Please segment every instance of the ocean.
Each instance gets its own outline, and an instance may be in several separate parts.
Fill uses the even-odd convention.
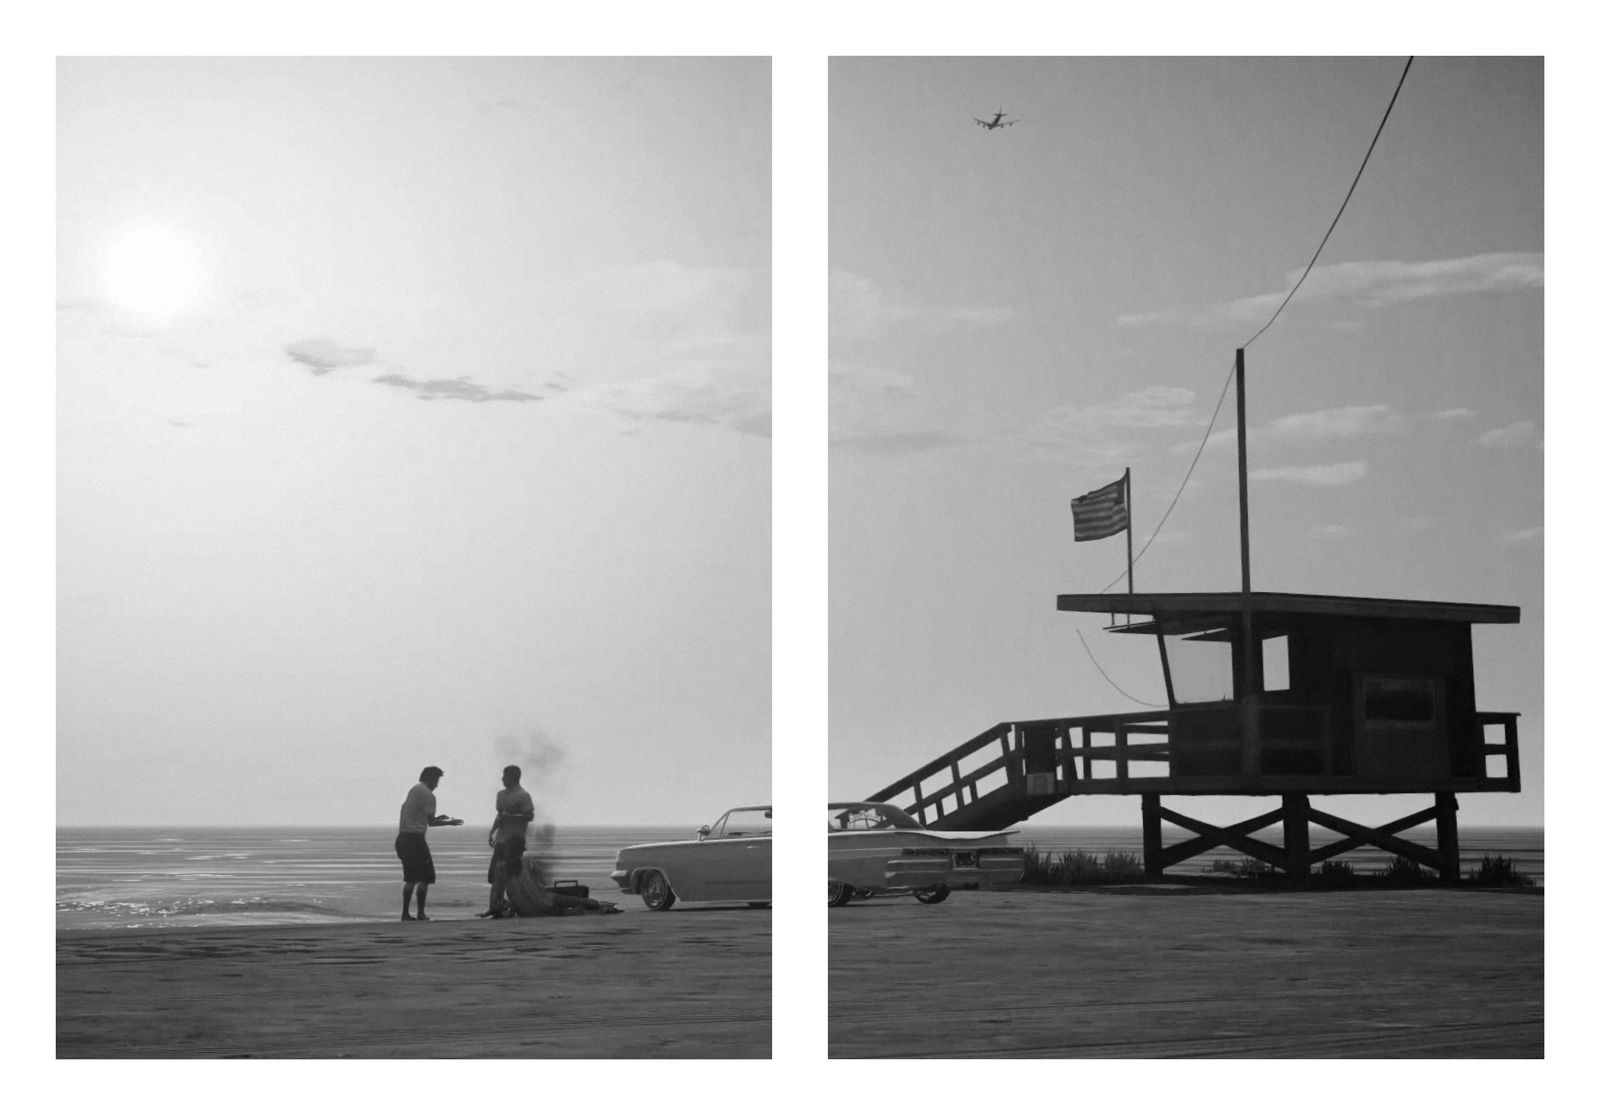
[[[1498,856],[1514,861],[1518,870],[1542,887],[1544,880],[1544,833],[1542,827],[1462,827],[1457,828],[1462,877],[1479,868],[1485,855]],[[1025,846],[1032,845],[1039,851],[1062,853],[1076,850],[1103,858],[1109,851],[1142,857],[1142,830],[1128,826],[1063,826],[1020,823],[1012,842]],[[1360,874],[1376,874],[1391,864],[1393,855],[1367,845],[1336,857]],[[1181,875],[1203,873],[1211,869],[1216,860],[1242,862],[1248,857],[1229,848],[1217,848],[1166,870],[1168,874]],[[1435,838],[1431,824],[1398,835],[1431,847]],[[1163,845],[1171,846],[1195,835],[1175,826],[1163,825]],[[1310,831],[1313,850],[1341,838],[1337,835],[1314,825]],[[1282,847],[1281,828],[1271,826],[1252,834],[1270,844]]]
[[[56,926],[58,931],[397,920],[402,876],[393,848],[394,828],[376,827],[57,828]],[[609,877],[618,849],[634,844],[695,838],[692,826],[563,825],[535,828],[530,845],[552,880],[575,880],[589,887],[592,897],[643,910],[638,897],[621,895]],[[438,827],[428,833],[438,878],[429,891],[428,913],[439,918],[466,919],[487,907],[488,834],[482,826]],[[1513,859],[1521,872],[1543,885],[1543,828],[1462,828],[1459,833],[1463,874],[1472,871],[1487,854]],[[1142,836],[1138,827],[1024,825],[1014,841],[1043,851],[1142,854]],[[1390,863],[1390,854],[1364,847],[1339,857],[1360,873],[1378,872]],[[1169,870],[1175,874],[1203,872],[1216,861],[1246,858],[1227,849],[1217,849]],[[1313,828],[1313,847],[1333,838]],[[1183,830],[1168,828],[1166,843],[1184,838]],[[1269,829],[1260,835],[1274,843],[1281,839]],[[1416,835],[1432,841],[1425,827]]]
[[[57,828],[56,919],[57,932],[133,928],[259,925],[398,920],[403,876],[393,848],[395,829],[388,827]],[[589,887],[592,897],[643,910],[638,897],[622,895],[609,876],[619,849],[633,844],[695,838],[694,826],[546,825],[530,829],[530,846],[552,880],[575,880]],[[487,908],[489,847],[484,826],[432,828],[428,835],[438,880],[429,888],[428,913],[436,918],[463,919]]]

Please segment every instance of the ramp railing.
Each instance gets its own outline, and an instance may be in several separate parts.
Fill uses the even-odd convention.
[[[945,754],[870,796],[868,800],[889,802],[899,805],[929,827],[944,827],[936,823],[974,805],[991,793],[1013,785],[1022,778],[1021,752],[1015,724],[1001,723],[975,736]]]
[[[1497,776],[1490,773],[1489,777],[1500,777],[1506,782],[1505,788],[1511,792],[1520,792],[1520,761],[1517,726],[1518,713],[1479,711],[1478,716],[1482,728],[1499,727],[1502,739],[1498,743],[1488,740],[1486,731],[1482,751],[1486,762],[1490,759],[1499,758],[1503,760],[1504,774]]]
[[[900,806],[930,828],[981,829],[1011,826],[1074,794],[1209,794],[1278,792],[1402,792],[1351,769],[1348,756],[1335,756],[1331,710],[1324,706],[1270,705],[1260,708],[1260,750],[1250,771],[1241,744],[1236,705],[1231,703],[1148,712],[1006,722],[996,724],[869,797]],[[1415,790],[1520,790],[1517,713],[1479,712],[1481,752],[1486,769],[1444,785],[1424,784]],[[1489,738],[1498,727],[1500,740]]]
[[[994,726],[870,796],[874,800],[896,803],[931,828],[1003,827],[1018,822],[1080,790],[1136,777],[1145,763],[1167,764],[1168,712],[1156,712],[1005,722]]]

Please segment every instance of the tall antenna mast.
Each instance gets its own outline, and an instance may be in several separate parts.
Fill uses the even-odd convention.
[[[1238,667],[1241,684],[1239,694],[1241,748],[1244,773],[1248,775],[1258,774],[1260,769],[1259,712],[1259,685],[1257,675],[1257,659],[1252,618],[1247,467],[1246,400],[1244,349],[1236,350],[1235,380],[1237,413],[1237,428],[1241,570],[1241,643]]]

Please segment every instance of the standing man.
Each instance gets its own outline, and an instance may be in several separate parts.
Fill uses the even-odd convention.
[[[491,887],[489,914],[497,917],[505,912],[505,894],[508,881],[521,871],[528,827],[535,815],[534,803],[528,791],[520,785],[521,769],[514,764],[504,767],[502,779],[503,790],[496,794],[497,814],[487,839],[494,849],[487,877]]]
[[[403,892],[402,921],[430,920],[424,912],[429,885],[435,881],[435,870],[426,838],[427,828],[440,825],[459,826],[463,821],[440,814],[436,815],[436,801],[434,793],[443,774],[442,768],[429,766],[422,769],[419,782],[409,791],[401,809],[395,850],[403,866],[404,887]],[[417,912],[414,918],[409,911],[414,890],[416,894]]]

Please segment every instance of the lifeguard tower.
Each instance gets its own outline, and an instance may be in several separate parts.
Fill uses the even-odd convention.
[[[1170,706],[1168,710],[1001,723],[870,797],[899,804],[932,828],[1005,828],[1073,795],[1140,795],[1142,802],[1145,869],[1149,875],[1223,845],[1256,858],[1304,882],[1315,864],[1368,844],[1435,869],[1446,881],[1459,878],[1455,817],[1458,793],[1520,791],[1516,714],[1477,708],[1472,649],[1472,625],[1519,622],[1517,607],[1276,593],[1162,593],[1059,596],[1058,611],[1128,616],[1108,630],[1155,640]],[[1310,795],[1428,794],[1434,805],[1374,829],[1310,807]],[[1221,828],[1163,806],[1163,796],[1275,796],[1281,805],[1245,822]],[[1430,820],[1436,828],[1434,848],[1398,835]],[[1162,821],[1197,834],[1183,843],[1163,847]],[[1312,823],[1343,837],[1313,850],[1308,835]],[[1250,834],[1281,824],[1281,847]]]
[[[965,829],[1005,828],[1073,795],[1140,795],[1142,803],[1144,866],[1150,876],[1220,846],[1230,847],[1306,882],[1314,865],[1367,844],[1432,868],[1446,881],[1458,881],[1457,794],[1520,791],[1517,714],[1477,708],[1472,646],[1473,625],[1519,623],[1517,607],[1251,591],[1243,352],[1235,353],[1242,590],[1233,592],[1060,595],[1060,611],[1127,617],[1110,631],[1153,638],[1165,679],[1167,710],[1000,723],[869,797],[899,805],[932,828]],[[1309,796],[1427,794],[1433,805],[1374,829],[1311,807]],[[1225,828],[1186,816],[1163,805],[1163,796],[1278,797],[1278,808]],[[1129,533],[1128,585],[1132,588],[1131,510],[1118,506],[1120,526],[1090,536]],[[1429,821],[1435,828],[1433,848],[1399,835]],[[1192,839],[1164,847],[1163,821],[1195,833]],[[1312,823],[1342,837],[1313,850],[1309,842]],[[1281,847],[1251,835],[1281,825]],[[1089,496],[1103,505],[1111,486]]]

